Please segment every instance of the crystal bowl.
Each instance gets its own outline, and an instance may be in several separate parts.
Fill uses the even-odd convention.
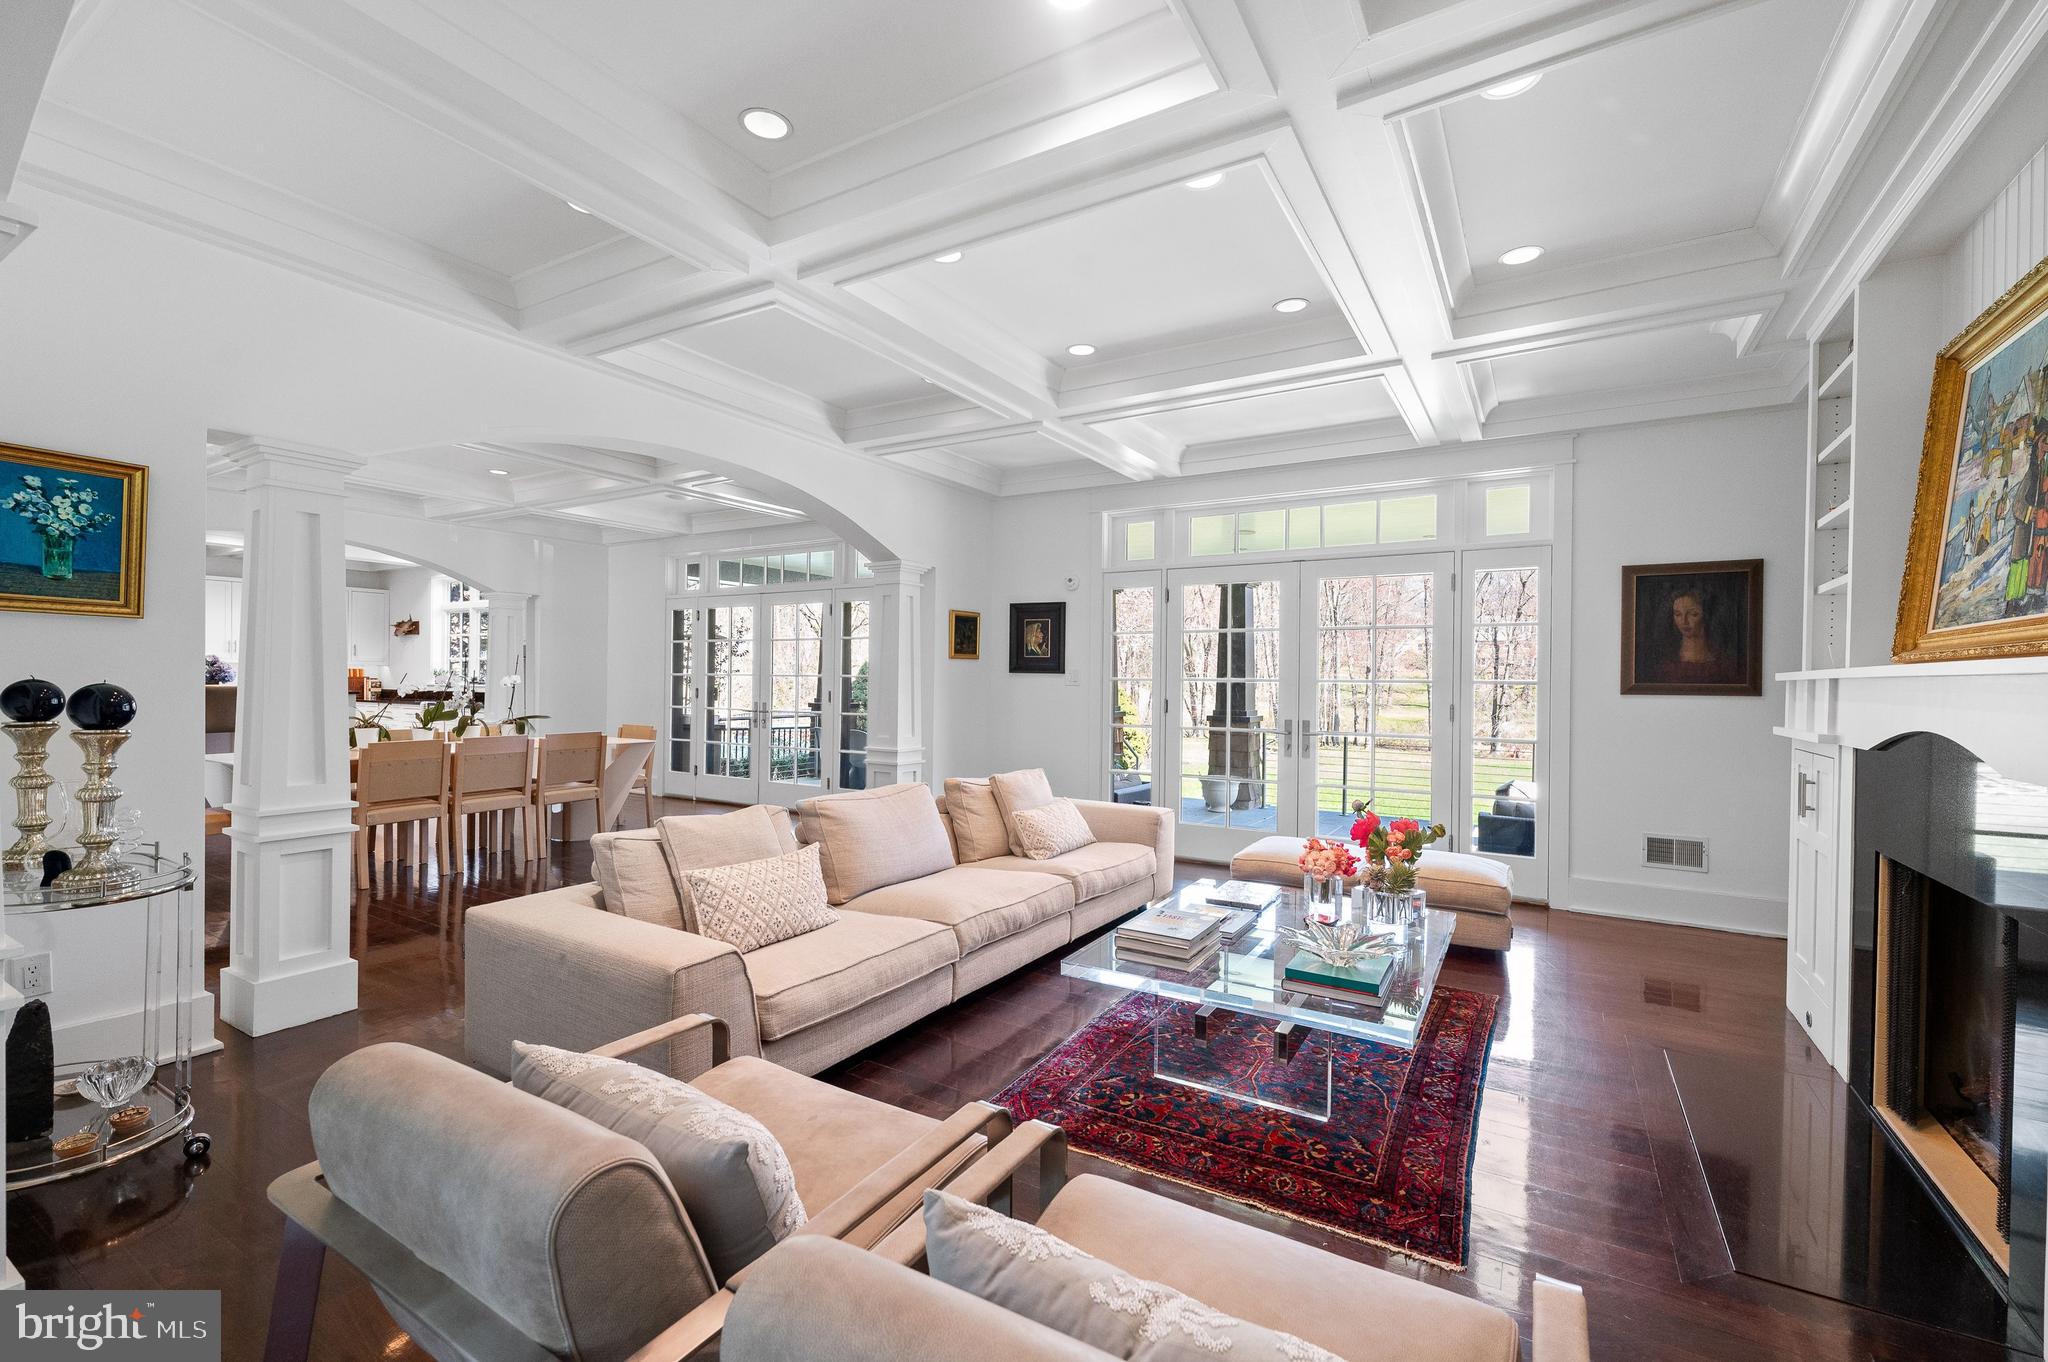
[[[138,1055],[98,1062],[81,1072],[77,1079],[78,1091],[94,1103],[107,1108],[118,1107],[149,1084],[154,1075],[156,1065],[150,1058]]]

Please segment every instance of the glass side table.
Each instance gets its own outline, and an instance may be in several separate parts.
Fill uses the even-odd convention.
[[[0,909],[9,917],[92,910],[133,903],[143,903],[142,1002],[137,1048],[129,1054],[59,1066],[55,1123],[49,1137],[6,1145],[5,1189],[11,1191],[95,1171],[182,1136],[187,1158],[201,1157],[211,1149],[211,1136],[193,1129],[195,1114],[191,1099],[192,1000],[201,967],[198,880],[189,854],[173,861],[155,848],[121,857],[140,873],[134,884],[111,891],[71,892],[41,887],[39,869],[5,873]],[[78,1077],[100,1071],[111,1086],[139,1085],[118,1100],[103,1106],[79,1090]],[[54,1144],[82,1130],[100,1136],[91,1149],[68,1157]],[[111,1124],[114,1108],[144,1107],[147,1114],[119,1133]],[[166,982],[174,994],[167,1010],[162,995]],[[126,1083],[117,1081],[125,1065]]]

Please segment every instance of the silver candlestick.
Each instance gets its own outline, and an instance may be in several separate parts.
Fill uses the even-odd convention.
[[[78,863],[55,878],[54,887],[69,891],[102,892],[127,888],[142,878],[141,869],[121,862],[115,850],[119,835],[114,825],[113,807],[124,793],[111,782],[117,752],[130,734],[123,729],[73,730],[71,737],[81,747],[86,781],[73,794],[78,807],[81,830],[78,840],[83,853]]]
[[[8,782],[16,792],[18,812],[13,822],[20,836],[0,854],[0,868],[10,871],[41,868],[42,856],[50,847],[44,834],[51,822],[47,793],[57,780],[47,772],[48,743],[59,727],[55,722],[11,722],[0,726],[14,743],[19,770]]]

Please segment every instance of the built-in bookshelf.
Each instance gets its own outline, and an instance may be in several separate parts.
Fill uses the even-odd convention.
[[[1853,294],[1810,345],[1806,560],[1804,582],[1807,595],[1804,664],[1808,670],[1848,666],[1856,448],[1854,416],[1856,378],[1855,301]]]

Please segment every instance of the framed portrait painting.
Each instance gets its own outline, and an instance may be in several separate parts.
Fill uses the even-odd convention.
[[[1763,559],[1624,566],[1622,604],[1621,693],[1633,695],[1758,696],[1762,694],[1762,647]]]
[[[980,612],[953,610],[949,612],[949,641],[948,658],[954,660],[979,660]]]
[[[1066,605],[1063,601],[1010,605],[1009,670],[1013,673],[1063,674],[1065,670],[1065,643]]]
[[[2048,260],[2043,261],[1944,348],[1936,360],[1893,648],[1895,662],[2048,654]]]
[[[0,443],[0,609],[136,617],[141,616],[147,501],[147,470],[144,466]]]

